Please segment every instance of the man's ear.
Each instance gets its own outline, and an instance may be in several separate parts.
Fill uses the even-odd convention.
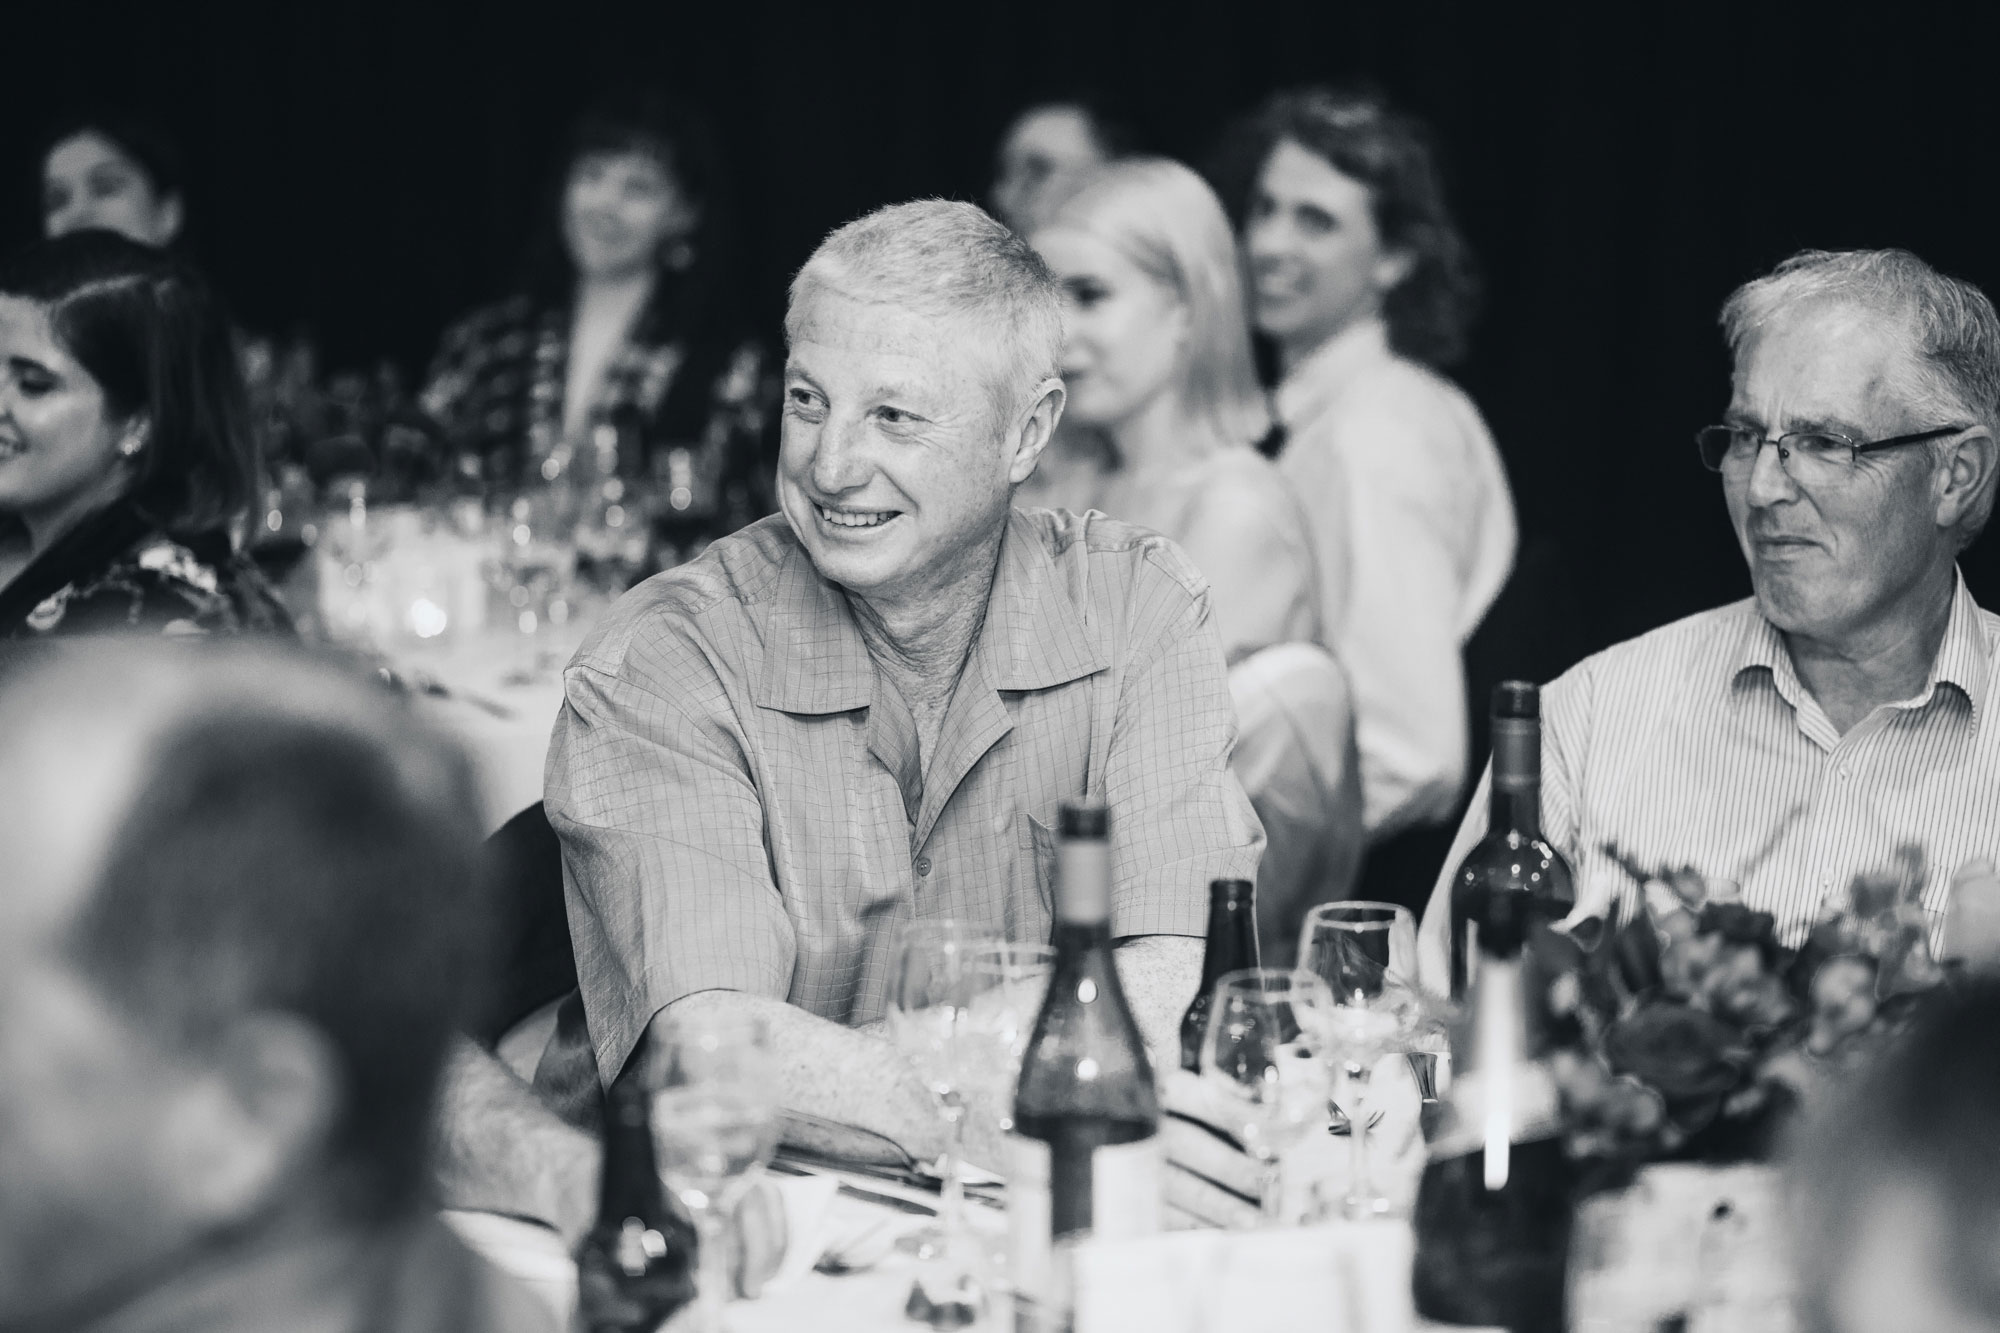
[[[270,1207],[321,1165],[346,1092],[338,1060],[328,1040],[310,1023],[286,1014],[255,1014],[235,1021],[206,1052],[205,1078],[164,1107],[163,1133],[172,1139],[180,1189],[195,1213],[215,1225],[241,1221]]]
[[[1996,471],[2000,471],[2000,446],[1985,428],[1979,427],[1969,432],[1952,446],[1952,450],[1940,472],[1936,495],[1936,521],[1941,528],[1956,529],[1991,507]]]
[[[1034,471],[1040,456],[1048,444],[1059,422],[1066,400],[1066,392],[1060,379],[1051,377],[1037,386],[1035,402],[1017,429],[1013,454],[1009,462],[1008,477],[1011,484],[1017,485],[1025,481]]]

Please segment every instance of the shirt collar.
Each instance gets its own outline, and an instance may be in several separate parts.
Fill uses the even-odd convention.
[[[1279,419],[1289,427],[1313,416],[1332,398],[1371,369],[1395,357],[1389,345],[1387,323],[1378,315],[1356,322],[1324,342],[1289,372],[1277,389],[1276,402]]]
[[[793,713],[830,714],[870,707],[875,695],[876,669],[842,590],[819,574],[802,545],[788,529],[784,561],[766,594],[764,662],[755,697],[760,706]],[[975,649],[995,690],[1034,690],[1063,684],[1101,670],[1106,664],[1093,648],[1078,604],[1082,589],[1074,597],[1040,535],[1021,511],[1010,510],[986,614]]]
[[[1929,706],[1940,684],[1950,686],[1970,704],[1975,732],[1986,712],[1992,670],[1991,653],[1982,633],[1980,612],[1960,571],[1955,573],[1955,587],[1946,630],[1925,687],[1919,695],[1899,706],[1914,710]],[[1781,696],[1797,710],[1806,691],[1779,631],[1757,610],[1753,599],[1736,655],[1732,680],[1740,680],[1746,671],[1762,668],[1769,670]]]

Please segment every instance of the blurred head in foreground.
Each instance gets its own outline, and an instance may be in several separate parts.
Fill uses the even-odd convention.
[[[1988,979],[1939,1004],[1842,1104],[1807,1136],[1793,1165],[1803,1226],[1799,1241],[1800,1283],[1811,1317],[1807,1327],[1827,1333],[1903,1328],[1945,1333],[2000,1328],[2000,984]]]
[[[465,978],[479,830],[472,780],[462,757],[372,685],[293,655],[247,645],[96,642],[17,665],[0,690],[0,840],[8,865],[0,922],[0,1327],[70,1327],[142,1301],[179,1275],[282,1236],[368,1233],[418,1213],[432,1099]]]

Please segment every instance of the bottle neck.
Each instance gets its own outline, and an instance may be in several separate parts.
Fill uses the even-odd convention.
[[[616,1086],[607,1100],[600,1188],[600,1221],[615,1225],[628,1217],[652,1218],[660,1191],[646,1103],[643,1092]]]
[[[1534,719],[1494,718],[1492,724],[1493,755],[1492,762],[1490,829],[1495,832],[1510,831],[1528,839],[1541,837],[1541,766],[1539,722]]]
[[[1111,908],[1110,891],[1110,853],[1108,841],[1100,838],[1065,838],[1058,844],[1056,912],[1058,927],[1072,924],[1108,928]]]
[[[1230,972],[1259,966],[1254,905],[1247,897],[1224,893],[1212,898],[1200,993],[1209,993],[1222,976]]]

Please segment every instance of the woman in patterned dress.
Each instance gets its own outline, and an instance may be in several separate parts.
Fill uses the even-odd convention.
[[[177,258],[107,231],[84,230],[36,244],[0,267],[0,639],[34,639],[90,633],[290,631],[290,619],[268,585],[238,550],[233,535],[254,492],[254,449],[228,326],[200,277]]]
[[[447,332],[420,400],[466,468],[480,471],[488,484],[510,489],[569,480],[593,488],[614,479],[622,492],[647,497],[664,564],[687,558],[712,539],[770,511],[772,367],[757,343],[743,335],[741,304],[726,286],[723,248],[729,234],[714,155],[699,129],[656,95],[622,92],[583,115],[569,139],[553,233],[522,292],[474,313]]]

